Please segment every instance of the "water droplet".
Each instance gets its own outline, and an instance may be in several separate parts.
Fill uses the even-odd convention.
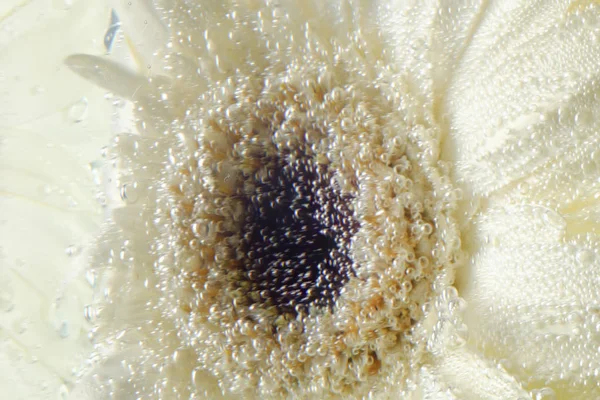
[[[53,189],[52,186],[48,185],[43,185],[40,190],[43,194],[43,195],[47,196],[53,193]]]
[[[111,19],[110,24],[105,34],[104,39],[104,43],[106,50],[110,53],[116,37],[121,25],[120,21],[114,9],[113,9],[111,13]]]
[[[450,348],[453,349],[457,349],[464,346],[466,344],[466,340],[462,337],[460,335],[456,335],[452,334],[447,339],[446,345]]]
[[[100,153],[102,158],[106,158],[108,157],[108,153],[109,151],[108,146],[104,146],[100,149]]]
[[[86,97],[82,97],[81,99],[76,102],[69,108],[68,112],[68,116],[70,120],[76,123],[81,122],[87,118],[88,114],[88,101]]]
[[[576,114],[575,117],[575,123],[579,126],[589,126],[593,121],[593,117],[592,113],[588,110],[582,110]]]
[[[556,212],[548,209],[543,212],[542,215],[543,220],[549,225],[556,229],[561,230],[565,229],[566,223],[566,222],[562,216]]]
[[[58,331],[60,337],[63,338],[63,339],[68,337],[69,335],[69,326],[67,322],[65,321],[63,321],[60,325]]]

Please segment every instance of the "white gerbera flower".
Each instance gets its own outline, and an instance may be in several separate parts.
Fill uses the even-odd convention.
[[[68,51],[45,48],[44,58],[110,51],[112,55],[73,55],[66,59],[70,68],[117,96],[111,127],[115,135],[100,164],[87,152],[103,145],[68,141],[68,129],[103,142],[109,123],[103,94],[76,88],[73,94],[53,88],[55,68],[8,69],[8,79],[35,89],[8,88],[19,97],[2,111],[5,176],[2,236],[8,245],[1,272],[3,353],[0,362],[11,366],[14,397],[28,398],[59,390],[65,395],[74,378],[68,372],[85,354],[89,357],[72,398],[388,398],[441,399],[594,398],[600,395],[600,305],[597,299],[599,190],[596,64],[600,59],[598,5],[590,1],[523,2],[445,1],[430,2],[335,0],[325,5],[312,1],[116,1],[107,35],[90,48],[88,36],[101,39],[111,12],[105,7],[88,8],[80,2],[47,15],[58,24],[39,36],[73,37],[64,19],[90,16],[85,31]],[[78,282],[76,265],[83,264],[97,296],[85,315],[96,325],[90,334],[93,351],[84,342],[83,308],[90,292]],[[24,42],[37,36],[25,33],[0,66],[37,65]],[[89,252],[69,262],[101,222],[101,205],[108,209],[108,221]],[[27,387],[19,376],[41,368],[46,387]],[[101,204],[93,204],[93,175],[102,186]],[[27,215],[39,230],[21,228]],[[57,110],[54,119],[37,120],[49,110]],[[35,314],[46,301],[42,320]],[[41,201],[44,209],[22,199]],[[32,355],[39,365],[26,365]]]

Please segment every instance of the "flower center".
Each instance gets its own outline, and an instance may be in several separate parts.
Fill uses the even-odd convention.
[[[276,306],[280,311],[291,312],[307,311],[310,305],[332,309],[342,287],[354,273],[350,242],[360,226],[353,216],[351,205],[351,196],[342,194],[327,166],[318,164],[300,152],[287,155],[288,161],[277,158],[271,161],[271,165],[263,171],[262,175],[246,199],[247,212],[240,249],[247,259],[244,267],[252,287],[250,296],[253,301]]]
[[[296,48],[296,42],[264,43],[266,54],[253,61],[244,60],[220,79],[203,84],[185,68],[175,74],[182,79],[166,90],[173,94],[156,101],[179,105],[173,111],[180,119],[155,130],[168,132],[172,142],[158,197],[158,213],[153,223],[163,229],[158,247],[163,254],[154,266],[161,279],[161,307],[173,322],[179,339],[196,354],[194,366],[213,375],[225,390],[268,398],[365,398],[407,378],[423,351],[423,337],[419,334],[428,304],[451,277],[450,271],[460,241],[452,215],[454,206],[453,191],[443,163],[439,159],[439,133],[434,118],[412,92],[410,83],[377,57],[377,47],[366,47],[358,37],[343,43],[330,43],[317,52],[311,44],[305,52],[289,54],[281,49]]]
[[[400,69],[374,33],[344,25],[341,38],[312,12],[310,21],[286,19],[276,2],[230,2],[217,7],[191,1],[164,11],[170,27],[175,29],[164,58],[166,76],[156,76],[136,95],[139,137],[118,143],[116,150],[125,179],[135,178],[146,193],[114,214],[117,222],[105,264],[110,265],[130,247],[136,250],[131,269],[114,268],[118,299],[127,297],[131,318],[106,336],[111,350],[122,335],[147,350],[131,364],[131,385],[141,397],[205,397],[210,384],[194,377],[203,374],[215,378],[223,392],[234,392],[245,398],[371,398],[398,389],[416,369],[426,351],[427,311],[451,282],[461,242],[454,216],[457,195],[448,177],[450,167],[439,159],[441,137],[437,114],[429,105],[430,86],[419,87],[408,70]],[[137,386],[141,379],[149,382],[157,371],[165,379],[144,387]],[[203,23],[233,6],[216,25],[207,26]],[[133,229],[139,236],[120,244],[119,239]],[[123,312],[119,309],[104,318],[111,325]],[[120,301],[110,301],[110,307],[121,307]],[[313,32],[314,22],[323,28]]]
[[[190,140],[175,153],[165,174],[166,188],[160,210],[172,210],[158,223],[168,228],[162,246],[173,255],[158,262],[167,308],[172,310],[178,334],[198,355],[198,367],[209,371],[228,389],[241,393],[249,389],[284,396],[304,396],[317,378],[321,379],[313,391],[328,396],[368,393],[374,385],[405,379],[420,353],[420,339],[415,330],[423,319],[423,311],[434,294],[436,279],[446,279],[445,267],[452,264],[458,238],[452,217],[453,199],[448,194],[452,188],[437,162],[435,132],[405,124],[392,93],[376,88],[358,76],[348,85],[343,74],[335,78],[325,71],[310,70],[276,72],[271,79],[241,75],[231,79],[213,93],[199,94],[183,125]]]

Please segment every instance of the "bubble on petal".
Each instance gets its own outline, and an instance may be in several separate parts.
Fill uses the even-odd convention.
[[[70,106],[68,110],[68,117],[71,121],[75,123],[79,123],[83,121],[88,117],[89,110],[89,105],[88,101],[86,97],[83,97],[77,101]]]

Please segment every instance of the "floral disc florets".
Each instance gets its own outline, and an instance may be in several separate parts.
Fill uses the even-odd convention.
[[[172,323],[183,348],[192,349],[191,367],[216,378],[222,391],[266,398],[293,398],[362,397],[382,392],[405,379],[423,351],[422,323],[428,302],[450,281],[460,242],[451,214],[457,201],[443,164],[439,162],[439,131],[433,116],[412,93],[410,79],[395,70],[375,35],[359,30],[330,37],[324,25],[315,31],[310,23],[298,21],[276,8],[272,13],[235,7],[222,17],[222,23],[196,31],[194,22],[211,19],[214,11],[180,8],[166,12],[174,33],[165,60],[172,81],[156,80],[156,90],[139,110],[144,129],[159,133],[164,152],[154,151],[154,165],[164,165],[160,185],[150,189],[148,208],[157,210],[151,220],[159,233],[150,255],[156,260],[149,273],[158,277],[159,300],[151,300],[166,322]]]

